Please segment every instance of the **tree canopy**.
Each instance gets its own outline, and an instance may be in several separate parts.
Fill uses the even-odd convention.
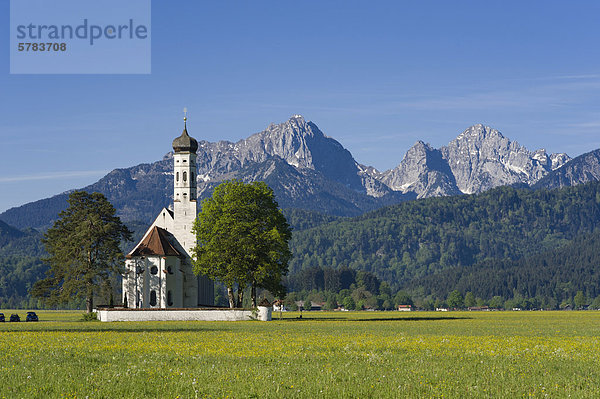
[[[278,296],[285,295],[285,288],[282,283],[283,276],[287,274],[291,253],[287,244],[291,238],[291,230],[275,199],[273,191],[263,182],[244,183],[238,180],[231,180],[223,183],[216,187],[212,196],[202,202],[202,209],[196,220],[193,230],[197,236],[198,244],[193,250],[194,270],[196,274],[203,274],[224,284],[227,288],[230,307],[238,307],[242,304],[244,288],[251,286],[252,305],[256,307],[256,288],[263,288]],[[237,287],[237,296],[233,293]]]
[[[44,236],[43,241],[48,257],[43,260],[51,266],[45,278],[35,283],[31,292],[33,296],[39,297],[50,303],[66,303],[72,299],[85,297],[87,313],[91,312],[94,305],[94,293],[107,283],[112,275],[122,273],[124,256],[120,248],[121,240],[130,240],[132,234],[115,214],[115,209],[101,193],[88,193],[84,191],[75,191],[68,196],[68,208],[59,214],[59,218]]]
[[[462,295],[459,290],[453,290],[449,295],[447,301],[448,305],[450,308],[459,309],[463,307],[464,303],[464,299]]]

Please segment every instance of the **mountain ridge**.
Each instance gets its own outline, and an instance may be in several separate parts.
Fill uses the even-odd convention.
[[[264,130],[236,142],[225,141],[211,142],[199,140],[197,184],[199,200],[208,197],[216,185],[227,179],[238,178],[245,181],[264,180],[271,185],[282,208],[297,208],[339,216],[355,216],[367,211],[411,199],[481,192],[502,185],[532,185],[551,172],[559,169],[571,159],[565,154],[546,154],[545,150],[530,151],[515,141],[510,141],[497,130],[481,124],[473,125],[461,133],[446,146],[436,149],[420,140],[410,148],[395,168],[382,172],[373,167],[359,164],[342,144],[322,132],[315,123],[305,120],[301,115],[294,115],[289,120],[278,124],[272,123]],[[98,191],[106,195],[116,208],[119,216],[126,222],[149,223],[158,211],[172,202],[172,152],[168,152],[160,161],[114,170],[83,190]],[[5,211],[0,215],[0,219],[19,228],[48,228],[66,206],[67,193],[64,193]]]
[[[553,171],[536,182],[533,188],[557,188],[576,185],[590,182],[600,180],[600,148],[581,155],[573,159],[562,167],[554,169]]]

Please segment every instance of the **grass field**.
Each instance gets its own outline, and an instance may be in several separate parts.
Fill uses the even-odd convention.
[[[297,319],[298,313],[284,313],[284,319],[270,322],[165,322],[119,323],[79,322],[82,313],[39,311],[40,323],[5,323],[0,325],[0,397],[13,398],[55,397],[100,398],[221,398],[317,398],[476,397],[487,398],[547,397],[596,398],[600,396],[600,312],[453,312],[444,314],[429,312],[402,313],[396,312],[304,312],[303,319]],[[26,312],[18,311],[23,320]],[[12,311],[3,311],[7,317]]]

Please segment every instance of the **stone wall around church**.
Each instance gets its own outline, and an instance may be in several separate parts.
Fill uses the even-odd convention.
[[[271,313],[266,309],[259,307],[257,311],[246,309],[179,309],[175,310],[149,309],[99,309],[97,313],[99,321],[106,322],[129,321],[245,321],[258,319],[264,321],[271,321]]]

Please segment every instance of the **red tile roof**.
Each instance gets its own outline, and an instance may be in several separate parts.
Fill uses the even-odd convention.
[[[182,256],[172,244],[169,237],[171,235],[165,230],[155,226],[138,245],[127,257],[128,258],[139,256]]]

